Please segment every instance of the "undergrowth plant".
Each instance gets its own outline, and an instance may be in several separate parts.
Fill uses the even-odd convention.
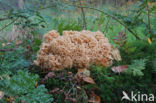
[[[35,4],[44,0],[36,1],[27,0],[28,4],[34,3],[36,6],[29,8],[31,6],[26,4],[26,8],[22,10],[7,5],[8,0],[0,0],[0,3],[5,4],[5,9],[0,18],[0,22],[3,22],[1,27],[0,32],[5,30],[9,32],[8,27],[12,25],[19,27],[19,29],[27,31],[21,33],[23,37],[18,37],[20,44],[16,43],[16,41],[9,41],[5,40],[0,35],[0,91],[4,92],[4,96],[0,101],[6,103],[13,101],[18,103],[22,102],[31,103],[49,103],[53,102],[62,103],[62,101],[65,103],[75,102],[82,103],[87,103],[91,93],[89,92],[94,91],[101,99],[101,103],[120,103],[122,96],[122,91],[126,91],[129,96],[131,91],[144,93],[149,94],[151,93],[156,95],[155,89],[156,87],[156,82],[155,78],[156,70],[153,65],[155,65],[156,63],[154,59],[156,59],[154,51],[156,51],[156,43],[155,45],[156,31],[155,29],[156,25],[156,16],[155,14],[156,10],[156,6],[151,4],[153,3],[148,0],[142,0],[133,5],[128,5],[128,8],[123,7],[119,8],[102,8],[98,9],[84,5],[85,15],[86,21],[86,25],[89,30],[94,31],[100,30],[108,37],[112,44],[114,46],[118,47],[120,50],[122,61],[118,62],[114,62],[113,65],[107,68],[93,65],[88,69],[91,71],[91,76],[97,84],[80,83],[79,84],[80,80],[75,80],[74,77],[77,72],[76,69],[70,69],[54,72],[54,74],[51,78],[47,78],[46,74],[50,71],[39,71],[40,67],[36,67],[32,64],[34,59],[35,61],[37,52],[42,41],[42,34],[50,30],[55,29],[61,33],[65,30],[74,30],[78,31],[82,30],[83,25],[82,20],[79,16],[79,8],[76,4],[74,9],[73,6],[75,5],[70,6],[61,2],[63,0],[55,0],[47,1],[48,6],[42,5]],[[114,73],[111,69],[112,66],[119,66],[117,65],[127,65],[128,69],[121,73]],[[121,43],[117,43],[113,40],[118,33],[119,32],[123,31],[123,38],[118,40]],[[33,73],[39,74],[40,76],[32,74],[22,70],[18,71],[20,69],[27,69]],[[101,12],[97,16],[97,12],[91,11],[87,12],[87,8],[93,10]],[[77,12],[74,15],[71,11]],[[44,81],[39,82],[40,79]],[[43,85],[38,85],[41,83]]]
[[[66,21],[63,21],[59,22],[59,23],[57,27],[57,29],[60,34],[65,30],[73,30],[78,31],[82,30],[82,26],[78,24],[79,23],[75,21],[71,21],[68,23],[64,22]]]
[[[19,70],[16,75],[14,75],[11,77],[2,77],[0,81],[0,91],[3,91],[5,95],[0,101],[5,103],[9,102],[22,103],[24,102],[29,103],[51,103],[53,100],[52,96],[50,95],[44,85],[37,85],[39,78],[39,77],[40,76],[31,74],[26,71]]]
[[[148,94],[153,93],[151,94],[156,94],[155,89],[155,85],[156,81],[152,79],[155,78],[155,74],[153,66],[154,54],[154,50],[155,44],[151,45],[147,43],[139,41],[137,41],[135,42],[127,43],[128,49],[124,47],[120,48],[122,60],[121,62],[116,62],[112,65],[127,65],[128,67],[128,69],[121,73],[113,73],[115,72],[111,71],[111,67],[105,68],[97,66],[92,66],[91,69],[91,74],[94,78],[94,79],[97,83],[99,89],[100,95],[101,98],[103,102],[108,102],[112,103],[117,102],[121,102],[122,95],[122,91],[126,91],[130,96],[131,91],[144,93]]]
[[[16,71],[20,68],[28,68],[30,65],[30,60],[27,59],[27,55],[23,55],[23,54],[27,54],[27,49],[22,47],[23,46],[16,47],[15,43],[11,43],[3,42],[4,43],[0,43],[1,44],[0,55],[0,74],[5,73],[3,72],[11,71],[12,73],[16,73]]]

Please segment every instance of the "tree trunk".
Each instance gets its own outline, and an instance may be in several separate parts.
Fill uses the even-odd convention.
[[[22,25],[18,25],[17,27],[17,25],[13,25],[12,30],[9,34],[11,35],[8,35],[8,39],[11,41],[15,40],[22,35],[22,36],[25,34],[23,34],[25,30],[22,28]],[[18,0],[17,6],[18,4],[18,9],[24,9],[24,0]],[[21,22],[23,22],[22,20]]]
[[[81,7],[82,17],[83,21],[83,29],[85,29],[86,31],[87,28],[85,15],[84,9],[85,8]],[[81,0],[79,0],[80,4],[80,6],[82,6]]]
[[[18,6],[21,10],[22,9],[24,8],[24,1],[22,0],[18,0]]]

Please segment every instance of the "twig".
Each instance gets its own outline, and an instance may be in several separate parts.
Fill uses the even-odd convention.
[[[17,18],[13,20],[13,21],[6,25],[1,29],[0,30],[1,31],[9,26],[15,22],[18,18],[17,16]]]
[[[0,52],[12,51],[16,51],[16,48],[13,48],[9,49],[0,49]]]
[[[133,35],[137,38],[135,39],[141,40],[141,38],[134,32],[129,28],[122,22],[117,18],[116,17],[106,13],[106,12],[103,11],[96,8],[84,6],[76,5],[74,5],[66,3],[67,5],[72,6],[78,7],[81,8],[85,8],[94,10],[102,13],[110,17],[116,21],[123,26],[131,33],[133,34],[131,35]],[[45,7],[45,9],[50,8],[50,5],[49,7]]]
[[[1,21],[7,20],[12,18],[6,17],[8,18],[0,18],[0,22]]]
[[[60,96],[61,95],[58,95],[56,101],[56,103],[57,103]],[[64,90],[67,85],[66,83],[62,90],[63,92]]]
[[[55,7],[57,6],[53,5],[51,6],[43,7],[38,9],[38,10],[42,10]]]
[[[137,38],[135,39],[141,40],[141,38],[134,32],[129,28],[122,22],[117,18],[116,17],[105,12],[96,8],[85,6],[80,6],[78,5],[66,4],[70,6],[75,6],[81,8],[85,8],[90,9],[101,12],[102,13],[110,17],[116,21],[123,26],[131,33]]]
[[[146,0],[147,10],[147,14],[148,22],[148,26],[150,37],[151,41],[152,39],[152,35],[151,28],[150,15],[148,3],[148,0]]]
[[[72,86],[72,88],[70,88],[67,94],[68,96],[69,94],[74,87],[75,87],[76,83],[75,82]]]
[[[80,8],[82,13],[83,23],[83,29],[87,30],[85,29],[87,29],[86,22],[85,14],[84,10],[82,6],[81,0],[79,0],[80,5],[81,7]]]
[[[106,29],[108,28],[108,24],[109,24],[111,18],[109,18],[106,24],[105,28],[103,32],[105,33]]]

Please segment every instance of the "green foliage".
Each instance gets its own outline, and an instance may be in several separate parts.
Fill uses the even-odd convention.
[[[101,13],[101,14],[98,20],[98,24],[101,25],[104,23],[105,18],[104,17],[105,15]]]
[[[99,89],[99,91],[98,91],[102,100],[102,102],[107,102],[112,103],[117,102],[121,102],[122,95],[122,91],[127,91],[127,93],[131,93],[129,92],[133,91],[137,92],[140,91],[143,93],[148,93],[146,94],[154,93],[155,88],[151,85],[155,85],[156,81],[153,79],[155,74],[152,66],[153,66],[154,54],[155,44],[151,45],[147,43],[139,41],[135,42],[131,42],[130,45],[128,42],[128,47],[130,48],[124,47],[120,47],[121,51],[122,61],[120,62],[116,62],[112,65],[128,65],[129,68],[125,71],[123,73],[117,74],[112,72],[110,68],[112,67],[110,67],[106,68],[92,65],[90,69],[91,71],[91,75],[94,79]],[[131,49],[131,48],[137,48],[132,50]],[[145,58],[147,59],[142,59]],[[127,50],[128,48],[128,52]]]
[[[155,29],[154,28],[156,27],[155,23],[154,23],[150,21],[155,21],[153,20],[154,18],[154,14],[156,10],[156,9],[151,9],[156,7],[154,6],[156,5],[150,6],[148,5],[149,1],[143,0],[145,1],[140,1],[129,7],[127,8],[129,9],[123,10],[117,9],[113,10],[115,9],[110,9],[106,8],[103,10],[105,14],[110,15],[108,16],[113,18],[113,20],[114,20],[121,24],[123,26],[130,32],[138,39],[144,40],[144,38],[147,39],[147,37],[151,37],[151,39],[156,38],[154,37],[155,33]]]
[[[72,30],[79,31],[83,28],[79,25],[77,25],[79,24],[74,21],[72,23],[72,21],[69,23],[65,23],[67,22],[63,21],[59,23],[57,28],[59,33],[61,33],[65,30]]]
[[[121,55],[124,61],[122,62],[126,62],[129,63],[133,60],[139,59],[142,58],[146,58],[150,60],[148,61],[152,61],[154,58],[155,44],[156,46],[155,42],[154,44],[153,42],[151,46],[148,42],[142,41],[129,41],[131,42],[127,42],[126,45],[125,45],[121,47],[120,48]]]
[[[104,11],[107,15],[102,13],[97,17],[97,12],[89,11],[88,13],[88,9],[84,9],[86,16],[88,30],[95,31],[100,30],[107,34],[105,34],[114,45],[112,40],[121,30],[126,29],[130,29],[142,39],[142,41],[136,41],[135,37],[131,36],[129,32],[125,32],[127,36],[125,45],[120,47],[119,47],[121,54],[122,58],[122,62],[114,62],[113,66],[122,65],[128,65],[129,69],[124,72],[119,74],[111,72],[111,67],[106,68],[92,65],[90,69],[91,73],[91,77],[95,80],[96,84],[94,85],[85,83],[80,85],[79,84],[73,87],[73,83],[77,82],[71,76],[70,79],[67,71],[56,72],[56,77],[48,79],[45,83],[45,85],[48,90],[45,89],[44,85],[40,85],[35,88],[35,84],[39,79],[38,75],[33,75],[27,72],[23,71],[16,71],[19,69],[23,69],[27,68],[42,75],[41,71],[37,72],[38,68],[31,65],[35,57],[41,43],[41,34],[54,29],[58,30],[61,34],[63,30],[75,30],[79,31],[82,30],[82,21],[80,17],[79,9],[75,9],[77,13],[73,14],[74,8],[63,3],[62,0],[49,0],[51,1],[43,0],[25,0],[25,9],[20,9],[14,6],[17,1],[0,0],[0,9],[2,8],[1,3],[5,6],[1,16],[9,19],[2,21],[2,29],[3,25],[13,21],[14,19],[19,18],[13,24],[17,25],[21,29],[27,31],[23,34],[25,38],[20,38],[22,43],[19,47],[13,43],[7,45],[7,41],[2,42],[0,37],[0,48],[7,50],[4,52],[0,52],[0,80],[0,87],[0,91],[4,91],[5,95],[3,101],[6,96],[10,96],[16,99],[17,102],[23,100],[28,103],[39,102],[44,103],[48,103],[52,100],[51,96],[47,94],[48,91],[52,91],[56,88],[60,88],[61,93],[54,93],[53,96],[58,103],[62,103],[65,99],[64,93],[68,93],[70,90],[69,97],[76,98],[78,102],[82,103],[86,103],[89,98],[87,95],[89,94],[88,91],[93,91],[91,90],[95,87],[99,89],[95,93],[101,97],[101,103],[120,103],[122,96],[121,94],[123,90],[126,90],[128,94],[132,91],[140,91],[147,94],[150,93],[154,93],[156,81],[155,78],[156,69],[153,68],[154,55],[155,55],[154,51],[156,46],[152,38],[152,44],[148,44],[147,39],[152,33],[154,39],[156,32],[155,28],[156,24],[155,5],[150,7],[149,9],[151,24],[151,32],[149,31],[149,27],[147,15],[147,3],[143,1],[135,4],[126,8],[114,8],[109,9],[105,6],[108,9],[104,9]],[[124,27],[109,16],[108,15],[115,17],[124,24],[127,28]],[[76,74],[76,69],[71,69],[72,73]],[[76,86],[80,86],[82,90],[77,90]],[[2,47],[2,43],[5,43],[7,46]],[[9,50],[13,48],[17,50]],[[4,29],[8,32],[10,30]],[[39,4],[42,2],[44,4]]]
[[[46,93],[48,92],[46,88],[45,89],[44,85],[40,85],[36,87],[35,86],[35,85],[38,81],[39,78],[38,75],[34,75],[27,72],[28,71],[23,71],[19,70],[17,74],[12,76],[11,78],[7,78],[3,80],[0,80],[1,90],[2,91],[4,91],[5,95],[10,96],[14,98],[15,98],[15,102],[18,103],[22,100],[26,102],[27,103],[33,103],[37,102],[42,103],[49,103],[53,100],[51,96],[48,94]]]
[[[37,52],[38,51],[42,41],[38,38],[34,38],[32,46],[32,50],[35,52]]]
[[[27,50],[26,49],[22,47],[16,48],[16,45],[14,44],[10,44],[7,46],[1,48],[7,51],[5,51],[1,52],[0,50],[0,74],[4,73],[2,72],[11,71],[13,73],[17,72],[15,71],[18,70],[20,68],[26,68],[30,66],[30,61],[26,59],[27,57],[27,55],[22,55],[25,54],[26,54]],[[5,45],[7,45],[6,43]]]
[[[124,72],[127,74],[132,74],[134,76],[143,76],[144,75],[142,70],[146,69],[145,68],[145,62],[148,60],[144,59],[139,59],[141,60],[134,60],[132,64],[128,66],[128,69]]]
[[[77,100],[77,103],[87,103],[88,99],[88,97],[85,89],[91,88],[90,85],[85,85],[85,87],[81,87],[78,82],[75,78],[76,77],[74,77],[77,71],[73,68],[71,71],[70,69],[53,72],[55,75],[56,76],[52,77],[47,78],[46,75],[44,79],[47,79],[44,81],[46,88],[48,88],[52,93],[55,101],[53,102],[62,103],[62,100],[65,103],[72,103],[72,100],[75,99]],[[77,89],[77,86],[81,88],[82,89]],[[70,72],[71,74],[68,73]]]

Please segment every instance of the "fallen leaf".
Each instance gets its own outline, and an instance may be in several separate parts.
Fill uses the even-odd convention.
[[[55,77],[55,73],[54,72],[50,72],[45,76],[44,80],[49,80],[47,79],[51,78]]]
[[[120,73],[129,68],[128,67],[127,65],[123,65],[121,66],[115,66],[111,68],[112,71],[116,73]]]
[[[152,42],[150,38],[149,39],[148,37],[148,42],[151,46]]]
[[[92,84],[96,84],[94,80],[90,77],[84,77],[81,79],[85,82]]]
[[[90,75],[90,71],[88,69],[84,68],[82,69],[78,69],[77,75],[80,77],[87,77],[85,76],[89,77]]]
[[[38,86],[38,82],[35,82],[35,88]]]
[[[68,75],[72,75],[72,72],[68,72]]]
[[[30,45],[27,45],[26,47],[29,51],[31,47],[30,46]]]
[[[53,72],[49,72],[46,76],[49,78],[51,78],[55,76],[55,73]]]
[[[4,92],[2,91],[0,91],[0,99],[2,99],[4,95]]]
[[[5,100],[6,101],[9,103],[10,103],[10,98],[8,97],[6,97]]]
[[[73,102],[71,103],[77,103],[77,100],[74,98],[69,99]]]
[[[21,43],[21,41],[20,40],[16,40],[16,45],[22,44]]]
[[[5,99],[6,102],[7,100],[7,103],[15,103],[14,100],[15,102],[15,98],[11,97],[8,97],[8,95]]]
[[[76,86],[77,89],[80,90],[81,90],[81,87],[80,86]]]
[[[97,95],[95,93],[91,93],[93,94],[90,94],[90,100],[87,102],[92,103],[100,103],[101,102],[101,98]]]
[[[55,88],[50,92],[53,94],[60,90],[59,88]]]

